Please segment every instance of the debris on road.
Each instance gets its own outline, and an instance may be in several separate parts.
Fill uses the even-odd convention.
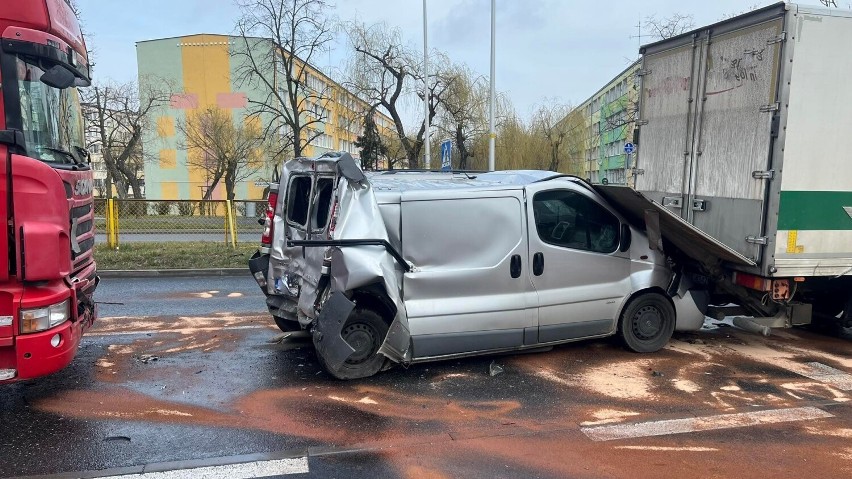
[[[131,442],[131,438],[127,436],[108,436],[103,439],[104,442]]]
[[[136,358],[136,359],[145,364],[147,364],[151,362],[155,362],[159,360],[159,357],[154,355],[141,355],[137,357]]]
[[[497,364],[493,360],[489,365],[489,375],[492,377],[496,376],[504,372],[504,370],[503,366]]]

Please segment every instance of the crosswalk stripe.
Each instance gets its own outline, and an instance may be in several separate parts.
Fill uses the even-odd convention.
[[[797,408],[758,411],[743,413],[727,414],[703,417],[668,420],[653,421],[638,423],[591,427],[581,428],[582,432],[593,441],[605,441],[686,433],[713,430],[745,427],[766,424],[808,420],[834,417],[833,415],[815,407],[801,407]]]
[[[824,364],[817,362],[805,363],[803,370],[795,371],[806,377],[825,383],[829,384],[843,391],[852,391],[852,375]]]
[[[101,479],[218,479],[222,478],[237,479],[251,479],[283,475],[302,474],[309,472],[307,456],[299,458],[283,459],[224,465],[199,467],[186,469],[115,476],[109,476]]]

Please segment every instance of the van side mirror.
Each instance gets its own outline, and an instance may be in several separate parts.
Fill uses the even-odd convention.
[[[632,241],[632,235],[631,231],[630,226],[626,224],[621,224],[621,238],[619,251],[624,252],[628,251],[631,245]]]

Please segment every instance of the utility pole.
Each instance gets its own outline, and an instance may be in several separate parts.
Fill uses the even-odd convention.
[[[423,25],[424,47],[424,111],[425,133],[425,157],[424,166],[426,170],[430,169],[430,159],[431,155],[430,148],[430,141],[431,137],[430,132],[429,105],[429,81],[428,46],[427,23],[427,1],[423,0]]]
[[[495,171],[496,167],[495,156],[496,137],[495,122],[495,111],[496,107],[495,88],[495,65],[496,25],[496,0],[491,0],[491,56],[490,65],[489,122],[489,152],[488,171]]]

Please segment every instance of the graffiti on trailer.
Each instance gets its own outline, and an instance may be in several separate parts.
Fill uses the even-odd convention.
[[[760,63],[764,61],[765,48],[758,50],[745,50],[741,56],[733,58],[727,57],[723,55],[719,55],[717,65],[721,65],[721,69],[711,68],[709,85],[717,85],[723,87],[719,89],[708,91],[705,95],[710,96],[732,91],[743,86],[748,82],[757,82],[759,79],[758,67]]]
[[[651,98],[661,96],[667,96],[677,91],[688,91],[691,77],[670,76],[665,78],[657,85],[647,87],[646,90],[648,98]]]

